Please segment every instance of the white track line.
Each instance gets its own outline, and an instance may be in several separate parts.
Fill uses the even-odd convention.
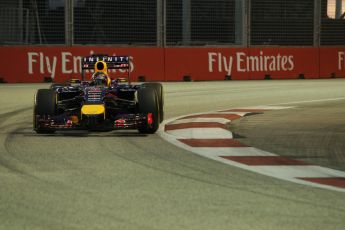
[[[274,156],[276,155],[262,150],[251,147],[236,148],[224,147],[194,147],[193,150],[203,156],[211,158],[217,156],[217,157],[222,156]],[[187,144],[186,147],[188,146],[189,147]]]
[[[186,129],[181,129],[165,131],[169,134],[173,136],[177,139],[217,139],[228,138],[232,139],[233,137],[232,133],[224,129],[220,128],[184,128]]]
[[[276,110],[289,109],[294,107],[292,106],[278,106],[280,105],[284,105],[282,104],[279,104],[275,105],[270,105],[256,106],[240,107],[235,109],[242,109],[246,110],[244,109],[253,110],[251,109],[256,110]],[[290,103],[285,103],[288,104]]]
[[[274,106],[294,104],[299,104],[310,103],[325,102],[330,101],[345,100],[345,97],[340,97],[338,98],[319,99],[313,100],[297,101],[282,103],[268,105],[270,106]]]
[[[168,124],[168,125],[175,124],[180,124],[196,122],[215,122],[223,124],[229,123],[229,120],[224,118],[192,118],[188,119],[185,119],[175,120],[169,123]]]

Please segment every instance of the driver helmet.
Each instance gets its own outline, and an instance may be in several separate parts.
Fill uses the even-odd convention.
[[[107,75],[102,72],[97,72],[92,75],[92,83],[97,86],[102,86],[109,87],[111,81],[110,79]]]

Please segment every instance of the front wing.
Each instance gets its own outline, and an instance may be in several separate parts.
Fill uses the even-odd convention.
[[[75,120],[70,117],[66,116],[42,116],[36,115],[35,128],[47,129],[52,130],[80,130],[103,129],[109,130],[130,129],[137,129],[142,126],[150,126],[152,123],[152,114],[122,114],[118,116],[113,120],[104,120],[104,122],[96,124],[94,123],[91,124],[89,121],[80,121],[76,122]]]

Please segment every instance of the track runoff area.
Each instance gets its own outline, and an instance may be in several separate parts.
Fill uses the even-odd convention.
[[[0,226],[18,229],[24,226],[51,226],[57,222],[66,227],[76,226],[90,228],[97,226],[152,227],[176,229],[196,227],[205,229],[214,226],[222,230],[232,226],[244,229],[261,228],[273,229],[285,220],[285,225],[279,225],[282,229],[301,228],[307,229],[324,228],[340,229],[344,226],[345,156],[345,122],[343,116],[345,112],[345,80],[341,79],[326,80],[248,81],[164,83],[166,118],[157,135],[150,136],[138,135],[133,131],[104,133],[84,132],[62,132],[52,135],[38,135],[32,131],[32,101],[35,90],[49,85],[33,84],[0,84],[1,95],[7,95],[0,99],[3,109],[1,113],[0,156],[1,197],[7,211],[2,213]],[[102,211],[103,223],[92,215],[95,209]],[[140,211],[137,207],[145,207],[151,204],[149,212]],[[77,202],[80,211],[74,212],[72,201]],[[77,219],[63,217],[61,210]],[[127,207],[118,211],[118,204]],[[209,213],[212,206],[216,216]],[[23,218],[17,223],[18,215]],[[179,224],[171,224],[179,219]],[[76,222],[81,217],[83,222]]]

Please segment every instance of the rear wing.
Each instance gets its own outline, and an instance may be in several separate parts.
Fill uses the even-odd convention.
[[[129,69],[130,67],[130,60],[129,56],[117,56],[97,55],[92,55],[94,56],[90,56],[84,57],[82,59],[82,68],[83,70],[90,69],[94,69],[95,64],[99,61],[102,61],[106,63],[108,69]]]
[[[82,80],[85,80],[85,75],[84,70],[94,70],[95,65],[98,61],[102,61],[106,63],[107,64],[107,68],[108,70],[113,69],[119,69],[126,70],[127,75],[128,83],[130,83],[130,60],[129,56],[111,56],[99,54],[96,55],[88,56],[82,58],[81,62],[82,76]]]

